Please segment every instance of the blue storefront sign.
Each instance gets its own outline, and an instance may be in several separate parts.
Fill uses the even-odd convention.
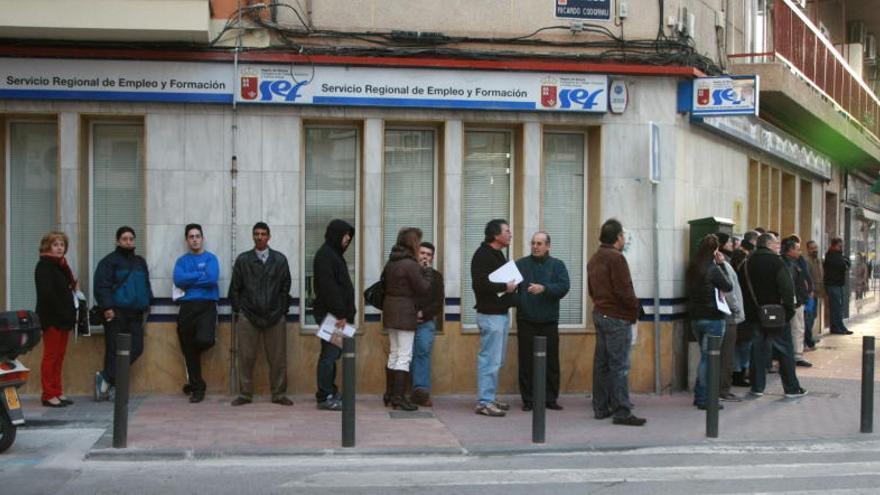
[[[612,15],[611,0],[555,0],[555,17],[560,18],[586,20],[610,20]]]
[[[691,81],[685,81],[679,84],[678,106],[679,112],[689,112],[694,116],[737,115],[758,115],[759,109],[759,78],[755,75],[720,76],[697,78]]]

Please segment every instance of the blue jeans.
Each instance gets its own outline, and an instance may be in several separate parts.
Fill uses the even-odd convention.
[[[795,393],[801,388],[796,375],[792,341],[790,328],[788,324],[783,328],[762,328],[759,323],[752,322],[752,350],[750,374],[751,382],[751,391],[763,393],[766,386],[766,375],[775,351],[780,363],[779,372],[785,393]]]
[[[316,401],[323,402],[330,396],[335,396],[339,393],[335,382],[336,376],[336,363],[342,354],[342,349],[324,340],[320,340],[321,350],[316,368],[317,382]]]
[[[594,413],[603,415],[611,412],[616,417],[627,417],[631,414],[632,404],[629,399],[628,386],[628,376],[630,368],[630,353],[632,336],[631,329],[631,323],[621,319],[609,317],[594,311],[593,318],[596,330],[596,343],[593,367],[593,381],[592,404]]]
[[[718,320],[700,319],[691,321],[691,330],[694,336],[700,344],[701,350],[701,356],[699,364],[696,382],[694,388],[694,403],[697,405],[705,405],[707,398],[707,383],[708,361],[709,357],[708,352],[708,337],[712,336],[723,337],[725,330],[725,320]]]
[[[809,312],[805,310],[804,315],[804,341],[805,345],[813,346],[815,345],[815,341],[812,330],[817,315],[817,311]],[[818,309],[818,302],[815,302],[814,308]]]
[[[842,332],[847,330],[843,320],[843,314],[844,288],[840,286],[826,286],[826,290],[828,297],[831,321],[830,326],[831,332]]]
[[[410,369],[412,377],[412,385],[413,389],[421,389],[429,392],[431,387],[431,354],[434,341],[436,324],[434,320],[430,320],[422,323],[417,326],[413,348],[413,354]]]
[[[484,405],[496,400],[500,369],[504,365],[510,322],[509,314],[497,315],[483,314],[477,313],[477,323],[480,333],[480,350],[477,357],[477,383],[478,391],[477,404]]]

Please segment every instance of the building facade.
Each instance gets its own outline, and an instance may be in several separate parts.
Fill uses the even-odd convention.
[[[57,227],[72,236],[69,258],[87,294],[96,262],[113,248],[115,228],[129,224],[138,232],[138,251],[148,260],[155,299],[149,319],[144,355],[133,368],[134,391],[175,393],[186,378],[174,328],[176,308],[170,297],[173,261],[185,251],[183,226],[193,221],[205,227],[206,247],[221,259],[221,293],[225,294],[235,254],[251,248],[250,227],[262,220],[272,227],[271,247],[287,254],[292,272],[288,349],[291,393],[312,393],[318,347],[313,316],[311,263],[330,219],[342,217],[357,227],[354,242],[346,254],[357,294],[377,280],[399,227],[415,225],[438,247],[436,265],[446,279],[444,324],[434,345],[434,394],[473,392],[478,344],[468,264],[488,219],[508,218],[515,236],[509,257],[528,255],[530,234],[542,228],[553,235],[553,255],[567,263],[573,286],[560,315],[563,392],[590,390],[594,333],[585,279],[586,261],[598,245],[598,227],[610,216],[624,223],[630,243],[626,252],[637,293],[648,313],[636,331],[630,384],[638,392],[685,388],[687,358],[684,272],[689,252],[689,220],[712,216],[730,219],[736,233],[758,225],[826,243],[831,235],[846,235],[853,259],[876,260],[878,207],[870,189],[877,175],[876,97],[866,91],[851,115],[808,80],[786,92],[793,69],[752,49],[776,32],[756,28],[774,12],[750,2],[692,2],[660,13],[657,2],[608,2],[610,19],[570,20],[550,2],[489,2],[291,2],[266,5],[224,1],[115,2],[128,8],[114,23],[71,16],[38,2],[31,13],[10,5],[9,35],[20,40],[0,45],[0,117],[3,159],[0,305],[10,310],[34,305],[33,272],[40,236]],[[760,116],[698,116],[682,109],[682,84],[724,72],[759,75]],[[358,364],[360,391],[380,392],[387,347],[378,312],[358,298]],[[209,393],[233,388],[230,307],[223,299],[218,343],[204,358]],[[102,357],[103,334],[72,342],[64,377],[72,392],[87,392]],[[504,392],[516,391],[516,340],[511,342],[501,384]],[[872,311],[871,290],[851,296],[852,313]],[[821,143],[809,135],[814,120],[827,126]],[[24,357],[36,371],[39,349]],[[659,297],[660,323],[654,325],[654,296]],[[99,5],[112,15],[114,1]],[[810,23],[809,8],[797,19]],[[258,361],[257,385],[265,374]],[[174,11],[177,23],[163,23]]]

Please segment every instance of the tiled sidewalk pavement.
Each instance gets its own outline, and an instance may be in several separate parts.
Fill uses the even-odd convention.
[[[647,426],[640,428],[618,426],[593,419],[589,399],[580,394],[561,397],[564,411],[547,411],[546,445],[531,445],[531,413],[520,412],[518,396],[503,397],[513,405],[506,418],[490,418],[473,414],[473,396],[437,396],[433,410],[420,410],[420,414],[390,413],[375,395],[359,396],[357,410],[357,446],[353,452],[411,453],[416,452],[478,452],[541,449],[583,449],[685,444],[705,442],[705,413],[691,406],[692,394],[683,392],[665,396],[634,395],[635,413],[648,419]],[[64,409],[44,409],[35,397],[24,400],[27,417],[35,427],[50,427],[57,422],[89,422],[108,426],[107,434],[97,443],[90,456],[100,458],[138,454],[213,456],[218,455],[300,454],[342,452],[341,445],[341,413],[316,410],[312,396],[296,396],[294,407],[283,407],[258,397],[254,404],[231,408],[228,397],[210,396],[201,404],[190,404],[182,394],[171,396],[145,396],[132,399],[127,450],[110,449],[112,403],[92,403],[89,398],[79,397],[75,406]],[[769,375],[765,398],[737,403],[726,403],[720,415],[720,441],[778,441],[859,437],[861,335],[873,332],[879,317],[851,325],[854,336],[826,336],[817,350],[806,355],[816,365],[812,369],[797,368],[803,386],[811,392],[807,397],[795,400],[784,400],[778,375]]]

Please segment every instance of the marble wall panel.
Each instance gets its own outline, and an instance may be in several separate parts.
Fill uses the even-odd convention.
[[[230,222],[230,177],[228,171],[187,171],[184,178],[186,185],[184,207],[188,221],[205,224],[222,224]]]
[[[237,158],[238,171],[260,171],[263,167],[263,119],[260,115],[240,113],[237,118],[237,134],[235,144],[235,154]],[[232,139],[231,133],[229,138]]]
[[[257,222],[263,220],[263,181],[262,172],[239,172],[237,175],[236,192],[236,222],[243,225],[252,225]]]
[[[262,116],[262,152],[263,162],[262,169],[266,171],[299,172],[302,168],[301,164],[302,150],[302,122],[300,117],[285,116]]]
[[[147,251],[140,251],[141,255],[145,256],[150,272],[151,279],[172,279],[174,261],[185,251],[186,247],[183,233],[184,223],[179,224],[157,225],[147,225],[146,240],[146,245],[139,248]],[[156,297],[170,297],[170,284],[166,293],[155,293]]]
[[[186,119],[184,113],[148,113],[145,118],[145,134],[146,150],[145,157],[147,170],[185,170],[185,144],[186,134],[184,130]]]
[[[198,114],[188,113],[185,117],[185,126],[183,130],[185,155],[185,170],[195,170],[209,171],[228,170],[230,166],[230,155],[226,152],[228,129],[224,118],[215,114]]]
[[[299,224],[300,211],[299,204],[299,196],[300,177],[298,173],[275,172],[262,172],[262,193],[263,219],[270,225],[285,225],[290,226]]]
[[[188,212],[185,208],[185,194],[189,188],[185,180],[186,173],[178,170],[155,170],[149,169],[145,171],[146,191],[145,197],[146,211],[145,219],[147,224],[171,224],[183,221],[189,223],[186,219]]]

